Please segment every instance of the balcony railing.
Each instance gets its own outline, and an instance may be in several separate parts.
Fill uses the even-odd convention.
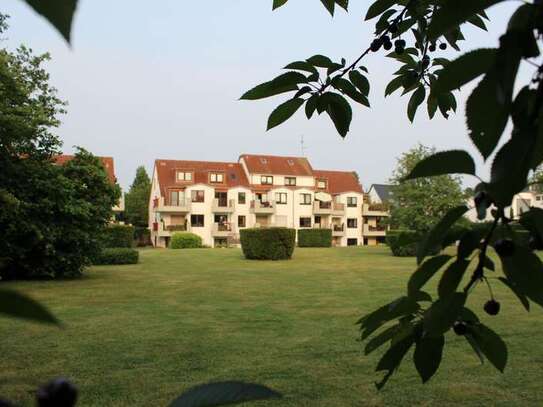
[[[212,207],[213,212],[217,212],[228,213],[234,212],[235,208],[235,200],[233,199],[228,200],[228,199],[219,198],[215,198],[213,201],[213,209]]]
[[[234,226],[230,223],[214,223],[213,226],[212,232],[214,236],[228,236],[234,234],[235,230]]]
[[[385,204],[364,204],[363,207],[363,215],[366,216],[374,216],[385,217],[389,216],[389,205]]]
[[[251,202],[251,211],[256,214],[271,214],[275,213],[275,203],[272,201],[264,201],[254,200],[252,201]]]
[[[332,235],[335,236],[340,236],[344,235],[345,231],[345,225],[343,224],[333,224],[332,227]]]
[[[183,231],[187,231],[188,229],[186,224],[173,224],[165,226],[165,230],[170,232]]]
[[[382,226],[380,225],[376,226],[372,225],[364,224],[363,230],[363,234],[367,235],[380,236],[385,236],[386,234],[386,230],[387,230],[386,226]]]
[[[313,210],[315,214],[324,214],[322,215],[331,214],[343,214],[345,209],[345,204],[330,201],[328,202],[319,201],[315,201],[313,206]]]
[[[189,212],[191,207],[190,199],[183,198],[176,200],[165,200],[163,196],[154,200],[153,206],[157,212]]]

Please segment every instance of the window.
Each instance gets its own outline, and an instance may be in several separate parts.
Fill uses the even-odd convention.
[[[347,239],[347,245],[350,246],[357,246],[358,244],[358,239],[354,238],[351,238]]]
[[[347,206],[350,207],[357,207],[357,197],[347,197]]]
[[[288,186],[296,186],[296,177],[285,177],[285,185]]]
[[[204,215],[191,215],[191,226],[194,227],[204,227]]]
[[[238,217],[238,227],[242,228],[246,227],[246,216],[240,215]]]
[[[347,227],[350,228],[357,228],[357,218],[348,218],[347,221]]]
[[[222,173],[211,173],[210,176],[210,182],[213,183],[223,183],[224,179],[224,174]]]
[[[244,192],[239,192],[238,195],[238,204],[246,204],[246,193]]]
[[[299,226],[302,228],[310,228],[311,226],[311,218],[309,217],[300,217],[299,222]]]
[[[192,172],[189,172],[177,171],[176,175],[177,179],[177,181],[192,181]]]
[[[276,193],[275,196],[275,200],[277,204],[286,204],[287,202],[287,193]]]
[[[320,179],[322,180],[317,180],[317,188],[322,189],[326,189],[327,187],[327,182],[328,181]]]
[[[273,183],[273,176],[269,176],[263,175],[261,177],[261,184],[264,185],[272,185]]]
[[[191,193],[191,198],[192,202],[204,202],[204,200],[205,194],[203,190],[192,190]]]
[[[179,204],[179,191],[170,191],[170,205],[173,206],[178,206]]]
[[[306,193],[302,193],[301,196],[301,200],[300,204],[305,205],[310,205],[311,203],[311,194]]]
[[[314,222],[315,224],[319,224],[320,226],[321,222],[321,217],[320,215],[316,215],[314,218]]]
[[[261,158],[260,160],[262,164],[267,164],[267,159],[265,158]]]

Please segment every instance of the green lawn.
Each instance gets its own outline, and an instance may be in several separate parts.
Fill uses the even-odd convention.
[[[409,357],[382,392],[377,392],[373,384],[377,377],[374,371],[380,352],[364,357],[354,324],[359,316],[401,295],[415,260],[390,257],[386,248],[356,247],[325,249],[296,249],[293,260],[277,262],[245,261],[238,249],[143,250],[140,265],[95,267],[87,271],[85,278],[73,281],[5,283],[46,303],[67,326],[63,330],[16,320],[0,319],[1,351],[0,395],[30,406],[35,387],[58,374],[72,378],[81,390],[80,406],[164,406],[179,393],[193,384],[214,380],[239,379],[266,384],[286,395],[281,401],[254,403],[250,405],[309,406],[452,405],[501,406],[543,405],[543,310],[534,306],[531,314],[525,313],[514,297],[496,284],[495,291],[504,311],[498,316],[481,318],[503,335],[509,346],[510,360],[505,374],[498,373],[487,363],[481,367],[463,339],[449,334],[441,370],[427,385],[421,385]],[[472,308],[481,309],[488,296],[481,285],[470,300]]]

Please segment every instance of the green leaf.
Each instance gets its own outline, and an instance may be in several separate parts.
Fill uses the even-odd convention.
[[[456,290],[462,279],[470,262],[463,259],[459,259],[454,262],[449,265],[449,266],[444,272],[438,286],[438,293],[440,298],[444,298],[449,296],[453,294]]]
[[[273,0],[273,3],[272,10],[274,10],[282,6],[287,3],[288,0]]]
[[[480,16],[476,15],[466,21],[473,25],[485,31],[487,31],[486,25],[484,21]]]
[[[467,21],[475,15],[483,11],[487,8],[504,0],[446,0],[441,2],[441,6],[434,14],[428,28],[428,35],[430,39],[434,40],[443,35],[449,32],[454,28]]]
[[[464,335],[465,338],[472,348],[482,364],[484,364],[484,357],[481,350],[478,345],[476,341],[473,338],[471,334],[468,333]]]
[[[357,91],[353,84],[344,78],[337,77],[332,80],[332,86],[348,96],[355,101],[365,106],[370,107],[369,102],[367,98],[361,93]]]
[[[479,323],[471,327],[470,331],[471,335],[478,347],[485,356],[499,371],[503,372],[507,363],[508,351],[505,343],[498,334],[483,324]]]
[[[304,103],[304,99],[300,98],[295,98],[287,101],[280,105],[271,113],[269,117],[267,127],[267,131],[281,124],[285,121],[289,119]]]
[[[369,94],[370,89],[370,85],[368,79],[358,71],[354,70],[352,70],[349,74],[349,78],[350,80],[363,95],[367,97]]]
[[[311,118],[315,111],[317,107],[317,103],[319,98],[318,94],[313,94],[307,101],[305,107],[305,111],[307,119],[311,119]]]
[[[438,99],[431,93],[427,99],[427,107],[428,115],[430,119],[433,119],[438,107]]]
[[[419,106],[424,100],[426,95],[426,91],[424,85],[419,85],[415,92],[412,95],[409,101],[408,106],[407,112],[409,120],[413,123],[415,116],[416,112]]]
[[[263,385],[236,381],[224,381],[198,385],[189,389],[169,404],[170,407],[207,407],[227,405],[238,404],[250,401],[277,399],[283,398],[281,394]]]
[[[515,285],[507,279],[503,277],[499,277],[498,279],[512,291],[517,297],[523,306],[526,310],[526,311],[530,311],[530,304],[528,299],[519,291]]]
[[[327,104],[326,112],[329,116],[334,124],[339,134],[343,137],[345,137],[349,130],[352,117],[352,110],[350,105],[344,97],[338,94],[328,92],[321,96],[321,99],[324,95],[328,95],[326,100]]]
[[[375,336],[370,340],[369,340],[364,349],[364,354],[367,355],[371,353],[378,348],[391,340],[393,336],[397,333],[399,328],[400,328],[400,324],[397,324],[390,327],[383,331],[379,334]]]
[[[398,76],[389,82],[385,90],[385,97],[392,94],[393,93],[403,85],[404,77],[402,76]]]
[[[307,59],[307,62],[317,67],[327,68],[332,67],[334,63],[327,57],[323,55],[317,54]]]
[[[6,289],[0,289],[0,313],[10,317],[30,320],[32,321],[51,324],[60,325],[60,323],[52,313],[48,309],[38,302],[29,297],[12,290]]]
[[[387,322],[400,317],[412,314],[420,309],[420,307],[414,299],[409,297],[403,296],[390,303],[385,305],[361,318],[358,322],[360,324],[360,328],[362,332],[361,338],[362,340],[370,336],[374,332]]]
[[[438,299],[425,313],[423,321],[424,330],[433,336],[438,336],[443,334],[450,329],[460,314],[464,306],[466,299],[466,294],[464,293],[456,292],[450,296]]]
[[[69,44],[71,40],[71,28],[75,11],[77,7],[77,0],[59,0],[55,1],[33,0],[25,0],[26,3],[51,23],[67,41]]]
[[[522,213],[520,219],[520,223],[528,230],[534,234],[538,234],[539,238],[543,239],[543,209],[534,207],[533,207],[527,212]]]
[[[313,74],[317,73],[318,75],[318,70],[312,65],[309,63],[305,61],[296,61],[289,64],[282,69],[298,70],[308,72]]]
[[[433,257],[427,260],[423,263],[419,267],[411,276],[408,283],[408,296],[411,296],[418,292],[426,283],[428,281],[451,259],[451,255],[444,255],[446,254]]]
[[[307,82],[307,78],[302,74],[298,72],[287,72],[270,81],[260,84],[243,94],[240,99],[245,100],[255,100],[269,97],[294,90],[298,90],[297,84]]]
[[[537,255],[530,251],[527,247],[516,245],[512,256],[505,257],[501,257],[503,270],[510,284],[520,293],[541,306],[543,306],[543,290],[540,288],[543,287],[543,264]]]
[[[376,384],[377,389],[380,390],[386,383],[390,377],[398,367],[404,357],[412,346],[414,342],[414,334],[407,337],[391,346],[379,361],[377,366],[376,371],[382,371],[386,370],[387,372],[382,381]]]
[[[446,214],[431,230],[419,246],[417,252],[417,261],[419,265],[429,253],[440,246],[447,232],[454,223],[468,211],[468,207],[464,205],[460,205],[449,210]]]
[[[365,17],[365,20],[369,20],[381,14],[394,5],[397,1],[398,0],[377,0],[370,6]]]
[[[459,88],[481,75],[487,72],[494,64],[496,55],[496,49],[478,49],[466,53],[449,63],[445,65],[437,80],[432,86],[432,93],[439,93],[448,92]]]
[[[335,1],[336,0],[321,0],[321,2],[328,11],[332,16],[334,15]]]
[[[458,246],[457,253],[459,259],[464,259],[470,256],[473,251],[479,247],[481,240],[481,234],[474,230],[468,230],[461,238]]]
[[[424,336],[416,341],[416,345],[414,353],[414,363],[423,383],[425,383],[435,374],[438,369],[442,359],[443,349],[445,340],[443,335],[433,337],[431,336]]]
[[[446,174],[464,174],[475,175],[475,164],[469,153],[463,150],[450,150],[436,153],[423,159],[419,162],[418,162],[410,173],[404,180],[408,180],[417,178],[426,177],[438,176]]]

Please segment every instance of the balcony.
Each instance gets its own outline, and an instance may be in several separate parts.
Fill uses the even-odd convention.
[[[270,201],[268,201],[262,202],[257,200],[253,200],[252,202],[251,200],[251,213],[262,215],[267,215],[265,214],[271,215],[275,213],[275,203]]]
[[[213,201],[212,210],[213,212],[218,213],[233,213],[235,210],[235,201],[234,199],[226,200],[228,199],[223,199],[215,198]]]
[[[386,234],[386,230],[387,230],[386,226],[375,226],[367,224],[364,224],[363,229],[363,235],[366,236],[385,236]]]
[[[332,227],[332,236],[344,236],[345,234],[345,225],[343,224],[333,224]]]
[[[214,223],[213,225],[212,232],[212,236],[217,237],[227,237],[232,236],[235,234],[235,230],[234,226],[230,223]]]
[[[166,202],[163,196],[154,200],[154,207],[156,212],[167,213],[186,213],[190,212],[191,204],[190,200],[184,198],[174,202]]]
[[[313,207],[313,211],[315,215],[343,215],[345,212],[345,204],[329,201],[331,202],[315,201]]]
[[[389,209],[388,205],[384,204],[364,204],[363,207],[363,216],[369,217],[373,216],[378,217],[388,217],[389,215]]]
[[[184,232],[189,230],[188,226],[185,224],[177,224],[165,225],[158,223],[156,223],[156,230],[155,228],[155,224],[153,224],[153,230],[157,232],[159,237],[169,237],[173,235],[174,233],[179,232]]]

